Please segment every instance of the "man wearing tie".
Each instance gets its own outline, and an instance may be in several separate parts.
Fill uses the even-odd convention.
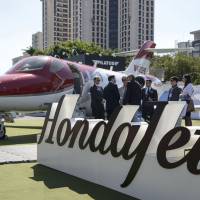
[[[149,102],[158,101],[158,97],[157,90],[156,90],[151,87],[152,83],[153,82],[149,79],[147,79],[146,82],[146,87],[142,89],[142,116],[146,122],[150,122],[151,119],[153,115],[154,111],[154,105],[151,105],[147,103]]]

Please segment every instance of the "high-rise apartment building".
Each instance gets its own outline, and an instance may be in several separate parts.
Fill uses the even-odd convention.
[[[44,49],[54,44],[54,0],[41,0],[42,2],[42,15],[43,21],[42,25],[43,33],[43,47]]]
[[[71,39],[72,37],[72,29],[71,8],[71,0],[41,0],[42,1],[43,17],[43,47],[46,48],[50,47],[52,45],[61,41],[65,41]]]
[[[145,40],[153,40],[154,36],[154,0],[41,0],[43,4],[43,23],[44,49],[60,41],[81,39],[79,40],[94,42],[100,45],[104,48],[118,48],[125,51],[127,50],[139,48]]]
[[[43,48],[43,33],[42,32],[38,32],[32,35],[32,46],[34,49],[38,49],[42,50]]]
[[[109,10],[109,1],[107,0],[93,0],[93,4],[92,13],[93,11],[92,20],[92,24],[91,22],[92,28],[92,42],[96,42],[94,43],[99,44],[104,48],[108,48],[109,43],[108,45],[109,38],[108,31],[109,25],[108,27],[109,14],[108,16]]]
[[[109,4],[107,0],[41,0],[43,4],[43,23],[44,49],[60,41],[73,40],[79,39],[82,40],[94,42],[100,45],[105,48],[109,47],[108,46],[108,10],[109,12],[108,6]]]
[[[119,37],[118,35],[119,48],[124,51],[128,51],[128,50],[140,48],[144,41],[149,40],[154,40],[154,0],[119,0],[119,8],[118,12],[119,20]]]
[[[72,28],[73,36],[73,40],[79,39],[82,40],[91,42],[95,42],[95,43],[100,45],[104,48],[108,48],[108,6],[109,4],[107,0],[73,0],[72,3],[72,12],[73,30]]]

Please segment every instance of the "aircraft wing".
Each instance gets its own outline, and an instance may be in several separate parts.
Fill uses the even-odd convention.
[[[138,50],[134,50],[128,51],[123,52],[113,53],[113,56],[123,56],[121,57],[133,56],[137,55],[138,51],[139,53],[139,48]]]
[[[146,51],[156,53],[167,53],[182,52],[186,52],[184,51],[190,52],[195,48],[192,47],[188,47],[190,48],[149,48],[145,49]]]
[[[190,52],[195,49],[192,47],[188,47],[190,48],[146,48],[145,51],[146,51],[154,53],[162,54],[163,53],[167,53],[182,52]],[[134,56],[139,52],[138,48],[137,50],[126,51],[124,52],[114,53],[113,56],[121,56],[123,57]]]

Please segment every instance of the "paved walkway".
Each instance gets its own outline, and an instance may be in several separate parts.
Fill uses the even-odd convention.
[[[0,146],[0,164],[12,163],[27,162],[32,162],[37,160],[37,146],[36,144],[32,144],[30,145],[16,145],[4,146]]]

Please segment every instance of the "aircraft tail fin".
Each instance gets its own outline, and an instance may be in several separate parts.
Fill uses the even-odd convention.
[[[149,52],[145,49],[151,48],[155,48],[156,44],[152,41],[146,41],[141,48],[135,57],[131,62],[125,71],[125,74],[132,74],[136,76],[143,74],[149,74],[150,59],[152,58],[153,54],[152,52]]]

